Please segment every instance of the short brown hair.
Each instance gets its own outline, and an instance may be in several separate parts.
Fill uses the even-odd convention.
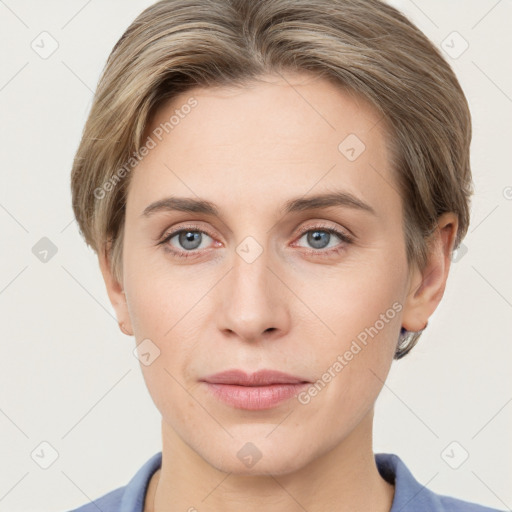
[[[122,281],[122,248],[126,196],[131,175],[126,163],[131,160],[134,167],[150,119],[163,102],[197,86],[242,86],[264,75],[289,71],[308,72],[333,81],[341,87],[361,95],[372,104],[385,123],[389,143],[393,149],[393,167],[403,202],[405,238],[408,262],[423,268],[427,261],[429,235],[435,230],[439,216],[450,211],[458,215],[459,224],[454,249],[459,246],[468,229],[470,197],[473,192],[469,156],[471,120],[467,102],[457,78],[438,50],[419,29],[393,7],[377,0],[161,0],[143,11],[133,22],[115,45],[104,68],[73,164],[71,183],[73,209],[85,242],[96,251],[107,251],[114,276]]]

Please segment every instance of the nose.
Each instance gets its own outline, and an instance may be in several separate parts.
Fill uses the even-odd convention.
[[[289,297],[290,292],[279,278],[276,269],[270,267],[266,252],[263,252],[255,261],[249,262],[234,253],[233,267],[226,277],[222,280],[217,320],[218,328],[227,336],[249,342],[253,342],[281,337],[288,331],[290,326]]]

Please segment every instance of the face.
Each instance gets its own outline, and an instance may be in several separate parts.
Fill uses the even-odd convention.
[[[123,286],[127,304],[126,323],[149,355],[141,366],[149,391],[162,416],[164,437],[180,441],[213,466],[224,471],[280,474],[298,469],[341,444],[358,443],[368,432],[373,406],[392,361],[411,285],[406,259],[401,200],[390,165],[380,116],[364,101],[319,78],[287,74],[287,81],[271,76],[246,88],[199,88],[188,91],[160,108],[146,133],[155,144],[132,173],[127,201],[123,251]],[[212,375],[237,368],[248,374],[264,369],[284,372],[307,384],[268,384],[260,389],[204,382]],[[247,454],[260,458],[252,470],[242,457]],[[171,128],[161,128],[174,115]]]

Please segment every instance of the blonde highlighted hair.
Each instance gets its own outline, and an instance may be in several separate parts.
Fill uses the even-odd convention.
[[[445,212],[456,212],[459,222],[454,249],[459,246],[468,229],[470,197],[473,192],[469,156],[471,120],[467,101],[455,75],[436,47],[405,16],[389,5],[376,0],[161,0],[143,11],[128,28],[113,48],[102,73],[72,168],[71,184],[73,210],[84,239],[96,252],[107,251],[114,277],[122,281],[122,252],[126,197],[132,168],[143,152],[145,132],[153,115],[163,102],[197,86],[243,86],[265,75],[290,71],[307,72],[333,81],[344,89],[360,94],[371,103],[384,121],[389,145],[393,148],[393,169],[403,202],[404,228],[408,262],[423,268],[427,261],[429,237],[436,228],[438,217]],[[413,337],[408,345],[397,350],[397,358],[408,352],[418,340]]]

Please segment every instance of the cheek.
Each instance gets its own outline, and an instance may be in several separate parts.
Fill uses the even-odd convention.
[[[320,429],[335,440],[348,434],[368,414],[379,394],[391,366],[400,328],[401,306],[396,284],[383,280],[378,287],[373,280],[361,280],[357,281],[359,286],[353,288],[350,283],[336,295],[328,294],[330,300],[318,301],[317,305],[323,304],[323,320],[331,327],[335,334],[330,333],[321,337],[317,335],[315,347],[315,382],[299,400],[304,408],[304,412],[313,421],[312,428]]]
[[[385,256],[385,251],[378,250],[370,257],[353,265],[338,269],[329,276],[315,276],[315,287],[309,279],[303,279],[303,284],[299,294],[321,320],[312,322],[306,318],[301,330],[307,339],[315,340],[316,376],[320,381],[317,387],[319,399],[311,397],[311,404],[317,413],[322,415],[322,407],[329,403],[336,409],[346,412],[351,411],[350,417],[357,418],[368,409],[377,397],[391,365],[400,330],[404,280],[406,276],[401,265],[396,264],[401,256],[397,254]],[[306,403],[310,398],[304,397]],[[334,417],[333,422],[339,421]]]
[[[197,273],[192,277],[181,268],[177,267],[174,272],[169,263],[164,266],[165,261],[141,266],[138,262],[144,260],[135,258],[131,262],[127,261],[127,268],[131,267],[130,278],[125,287],[126,295],[133,329],[137,344],[144,342],[158,355],[149,366],[140,365],[148,388],[159,409],[172,397],[181,396],[184,387],[188,388],[198,374],[195,368],[195,360],[201,360],[199,343],[204,337],[204,303],[209,290],[215,282],[214,276],[198,277]],[[182,396],[185,409],[181,413],[186,414],[187,396]]]
[[[189,285],[184,293],[182,283],[165,275],[151,274],[147,272],[141,272],[135,281],[133,280],[127,294],[136,343],[145,343],[156,356],[149,365],[145,365],[141,357],[141,369],[149,392],[156,406],[165,417],[166,411],[172,411],[172,416],[175,420],[189,423],[193,421],[194,402],[190,394],[190,381],[189,374],[191,370],[190,361],[197,357],[197,342],[201,339],[199,331],[201,327],[197,321],[197,305],[204,291],[198,290],[194,291]]]
[[[146,386],[153,402],[165,421],[170,425],[181,425],[197,431],[201,431],[201,420],[204,421],[204,412],[199,407],[197,401],[193,399],[194,392],[184,382],[182,376],[163,359],[163,357],[159,357],[149,366],[142,365],[142,371]]]
[[[125,291],[135,335],[138,341],[148,337],[153,337],[163,343],[172,338],[175,332],[187,328],[187,321],[189,317],[193,317],[195,305],[200,301],[205,292],[206,283],[197,277],[197,273],[193,274],[191,278],[180,265],[173,269],[172,265],[159,250],[141,251],[126,261],[127,275],[125,286]]]
[[[332,269],[328,272],[318,272],[313,276],[304,273],[297,281],[297,294],[316,316],[318,321],[311,322],[312,315],[309,315],[310,323],[318,331],[320,327],[328,344],[341,349],[343,344],[374,327],[386,336],[389,331],[399,330],[402,305],[404,284],[406,277],[401,265],[395,265],[393,258],[384,258],[381,250],[375,252],[356,262],[351,262]],[[304,328],[310,328],[306,318]]]

